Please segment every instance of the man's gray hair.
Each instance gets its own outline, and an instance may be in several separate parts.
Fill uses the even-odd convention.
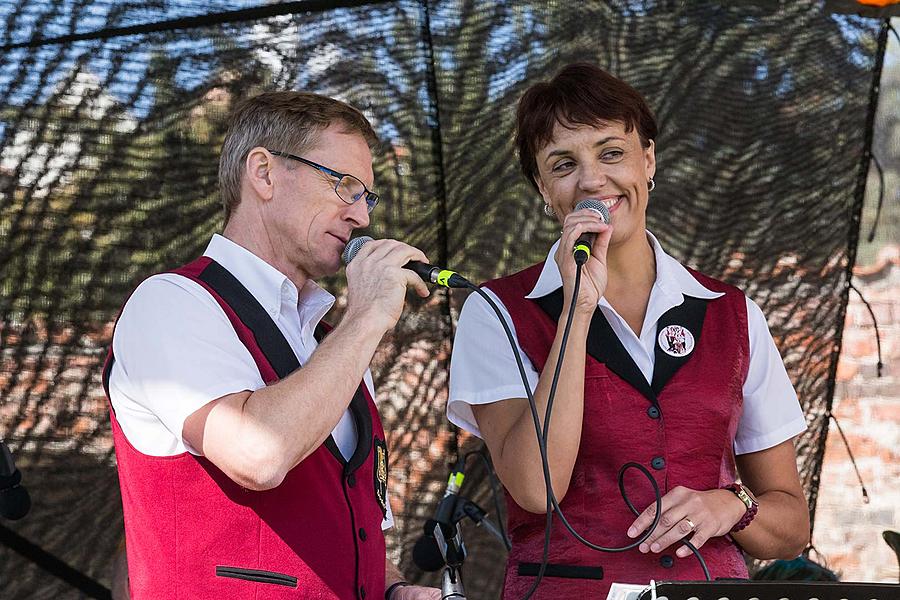
[[[333,124],[339,124],[348,133],[359,133],[373,150],[378,146],[378,138],[371,125],[360,111],[341,101],[313,93],[297,91],[264,92],[239,103],[231,114],[220,157],[219,170],[219,185],[227,223],[241,199],[241,185],[246,159],[253,148],[260,147],[301,155],[314,146],[321,131]]]

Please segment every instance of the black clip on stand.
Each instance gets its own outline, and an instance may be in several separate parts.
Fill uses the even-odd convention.
[[[431,519],[426,526],[426,535],[433,537],[444,560],[444,569],[442,577],[442,600],[465,600],[466,598],[461,576],[461,570],[467,554],[458,523],[464,518],[468,517],[478,526],[482,526],[502,543],[509,551],[510,545],[503,535],[491,521],[486,518],[486,512],[474,502],[460,496],[456,500],[452,515],[448,523],[442,524]]]

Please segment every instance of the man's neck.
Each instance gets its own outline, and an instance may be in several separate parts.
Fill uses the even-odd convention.
[[[232,219],[223,230],[222,236],[247,250],[286,276],[296,287],[298,291],[302,290],[306,282],[309,278],[307,274],[288,262],[285,258],[285,253],[277,248],[266,230],[258,224],[252,223],[236,223]]]

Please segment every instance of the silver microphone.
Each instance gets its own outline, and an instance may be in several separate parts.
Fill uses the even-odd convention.
[[[456,272],[417,261],[410,261],[403,267],[417,273],[425,282],[440,285],[445,287],[464,288],[472,287],[472,284]],[[349,241],[342,254],[342,259],[345,265],[349,265],[364,245],[374,239],[369,236],[360,236]]]
[[[579,237],[574,246],[573,250],[573,254],[576,264],[581,265],[587,262],[590,256],[592,246],[597,234],[593,232],[585,232]],[[588,198],[580,202],[575,206],[575,210],[589,209],[598,213],[605,224],[610,223],[610,216],[609,209],[599,200],[595,198]]]

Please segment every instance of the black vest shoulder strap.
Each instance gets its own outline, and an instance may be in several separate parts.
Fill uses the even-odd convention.
[[[243,323],[251,330],[260,349],[280,379],[284,379],[301,366],[291,347],[266,310],[252,294],[228,271],[212,259],[198,277],[218,294],[235,312]]]

